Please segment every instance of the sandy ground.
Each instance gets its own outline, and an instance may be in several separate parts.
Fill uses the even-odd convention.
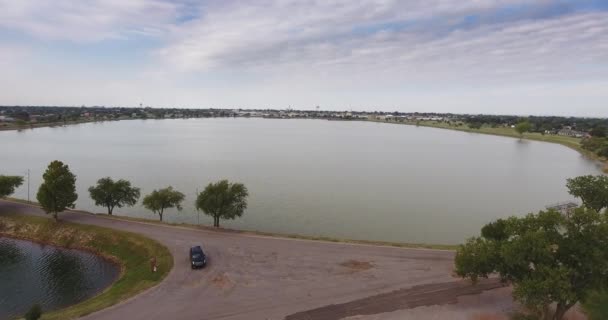
[[[391,311],[352,317],[348,319],[502,319],[498,318],[483,318],[485,314],[505,313],[513,307],[508,289],[493,290],[480,295],[458,279],[451,277],[454,252],[446,251],[409,249],[277,238],[234,233],[199,230],[106,218],[102,216],[67,212],[60,215],[61,219],[77,223],[90,224],[140,233],[165,244],[174,255],[175,265],[165,281],[156,287],[125,302],[90,315],[84,319],[249,319],[283,319],[288,316],[337,304],[352,306],[354,301],[396,291],[416,288],[427,293],[423,306],[446,302],[446,296],[456,304],[396,310],[394,304],[385,303],[385,310],[366,300],[376,311]],[[202,270],[190,270],[187,249],[193,245],[202,245],[209,257],[209,266]],[[16,212],[41,215],[41,209],[0,200],[0,212]],[[339,319],[341,313],[336,313],[332,319]]]

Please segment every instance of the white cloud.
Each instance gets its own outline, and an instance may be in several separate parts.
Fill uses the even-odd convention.
[[[313,6],[305,5],[299,1],[265,1],[263,6],[259,4],[210,6],[200,19],[175,29],[174,39],[157,54],[172,67],[187,71],[207,71],[222,68],[268,72],[279,74],[299,72],[316,74],[321,71],[344,75],[348,80],[354,73],[367,76],[382,75],[396,79],[433,81],[438,75],[452,79],[487,77],[491,80],[513,78],[532,79],[578,73],[585,77],[595,70],[583,70],[591,64],[606,64],[608,60],[605,48],[608,44],[608,13],[581,13],[541,20],[523,20],[510,23],[483,25],[475,28],[451,30],[442,25],[452,17],[481,12],[505,5],[506,1],[431,1],[321,2]],[[393,23],[398,27],[365,32],[366,28]],[[425,19],[441,20],[436,22],[419,23]],[[352,34],[356,29],[362,29],[360,33]]]
[[[77,1],[65,0],[48,1],[44,0],[0,0],[0,27],[26,32],[34,37],[51,40],[68,40],[80,42],[93,42],[108,39],[127,37],[131,35],[155,35],[164,34],[178,16],[182,7],[170,1],[160,0],[81,0]]]

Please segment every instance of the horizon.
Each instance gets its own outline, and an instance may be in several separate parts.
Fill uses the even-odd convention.
[[[115,106],[93,105],[88,106],[84,105],[77,106],[59,105],[52,106],[50,105],[0,105],[0,108],[70,108],[78,109],[83,108],[132,109],[144,109],[148,108],[162,110],[222,110],[257,111],[282,111],[305,112],[319,112],[326,113],[330,112],[341,113],[349,112],[358,113],[368,113],[395,114],[399,113],[406,114],[428,114],[443,115],[466,116],[492,116],[501,117],[499,116],[511,117],[515,116],[524,118],[531,117],[552,117],[567,118],[590,119],[607,119],[608,117],[598,116],[557,115],[555,114],[536,114],[492,113],[473,113],[451,112],[421,111],[413,111],[383,110],[379,109],[373,110],[352,110],[336,108],[336,109],[318,109],[313,108],[309,109],[305,108],[300,109],[278,108],[253,108],[239,107],[232,108],[200,107],[173,107],[151,106]]]
[[[523,0],[467,1],[330,1],[321,3],[269,0],[264,2],[165,0],[85,1],[81,2],[28,0],[17,2],[0,0],[0,85],[5,89],[0,96],[0,104],[8,106],[63,106],[100,105],[135,108],[140,104],[168,108],[198,109],[205,105],[220,109],[282,109],[313,110],[317,105],[326,111],[434,113],[608,118],[608,2],[600,0],[543,0],[532,3]]]

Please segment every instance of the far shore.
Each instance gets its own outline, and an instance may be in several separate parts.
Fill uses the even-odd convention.
[[[608,173],[608,158],[603,158],[588,150],[583,149],[580,143],[581,139],[572,137],[553,135],[548,134],[544,135],[535,132],[533,133],[528,132],[521,135],[511,128],[497,127],[498,128],[484,127],[477,129],[472,129],[467,127],[466,125],[458,126],[449,125],[445,123],[432,121],[406,122],[387,121],[377,120],[362,120],[372,122],[426,127],[450,130],[473,133],[500,136],[518,139],[522,139],[559,144],[565,146],[578,152],[589,159],[598,162],[602,167],[603,172]]]

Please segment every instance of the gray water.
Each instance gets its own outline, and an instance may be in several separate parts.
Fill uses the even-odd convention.
[[[87,252],[59,248],[52,246],[45,246],[30,242],[0,237],[0,319],[10,319],[22,316],[35,304],[40,304],[44,312],[75,304],[93,296],[101,291],[116,279],[120,271],[119,267],[101,258]]]
[[[193,204],[196,192],[210,182],[221,179],[243,182],[250,190],[249,208],[241,219],[221,222],[223,226],[242,229],[359,239],[433,243],[458,243],[478,233],[480,226],[497,218],[539,210],[552,203],[571,200],[565,187],[566,178],[587,174],[600,174],[598,166],[575,151],[560,145],[501,137],[431,128],[377,123],[306,120],[219,118],[220,119],[136,120],[86,124],[62,127],[0,132],[0,172],[6,174],[22,174],[31,168],[31,197],[34,198],[44,170],[50,161],[57,159],[66,162],[77,176],[78,208],[96,212],[105,212],[104,208],[94,206],[86,189],[103,176],[128,179],[144,193],[170,185],[187,194],[183,212],[172,210],[164,216],[167,221],[198,223]],[[139,205],[132,208],[117,209],[116,214],[159,219]],[[14,194],[20,198],[27,198],[26,184]],[[200,213],[200,224],[211,224],[212,220]]]

